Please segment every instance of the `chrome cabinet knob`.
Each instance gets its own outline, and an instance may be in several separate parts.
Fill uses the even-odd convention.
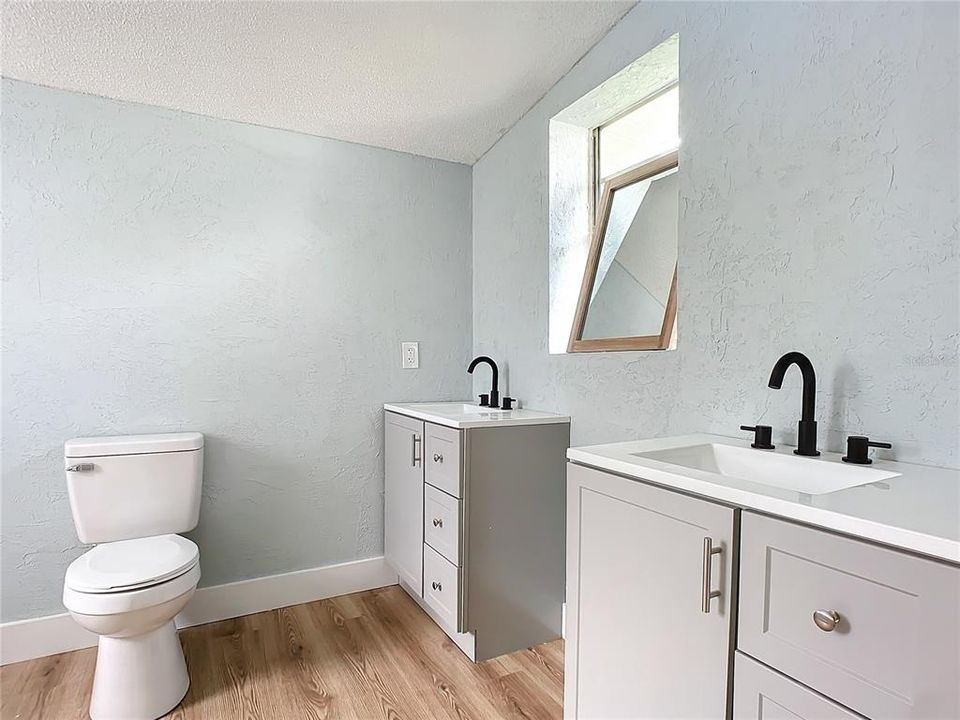
[[[437,582],[432,582],[432,588],[436,591],[442,591],[442,587],[441,583]]]
[[[432,522],[433,522],[433,526],[436,527],[442,528],[443,524],[442,519],[436,518],[434,518]]]
[[[80,463],[72,465],[66,467],[66,472],[89,472],[95,470],[95,465],[92,463]]]
[[[443,455],[439,453],[435,453],[433,457],[434,461],[434,462],[441,463],[443,462]]]
[[[818,628],[826,632],[831,632],[836,628],[840,621],[840,615],[834,610],[826,610],[818,609],[813,614],[813,619]]]

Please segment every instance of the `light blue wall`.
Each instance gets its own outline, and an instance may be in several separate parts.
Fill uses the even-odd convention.
[[[859,432],[896,443],[896,458],[957,466],[960,263],[958,259],[958,102],[956,4],[640,3],[473,167],[471,277],[471,169],[424,158],[2,81],[3,289],[2,620],[57,613],[64,569],[83,549],[76,541],[62,474],[62,441],[75,435],[197,430],[207,433],[207,470],[198,539],[206,585],[376,555],[382,550],[381,411],[383,400],[454,399],[471,391],[463,369],[473,349],[501,360],[509,393],[533,407],[572,413],[575,444],[703,430],[731,434],[741,422],[769,421],[779,441],[792,440],[799,407],[799,378],[792,375],[780,393],[765,388],[769,370],[779,353],[796,348],[809,353],[819,371],[821,440],[835,450],[846,433]],[[547,122],[551,116],[676,31],[681,34],[680,312],[678,352],[550,356],[547,351],[548,294]],[[399,369],[401,339],[421,340],[421,370]],[[490,384],[487,375],[474,380],[478,393]]]
[[[378,555],[382,552],[382,401],[461,398],[470,392],[465,368],[471,348],[470,167],[395,152],[2,81],[3,314],[2,607],[4,621],[58,612],[66,564],[82,552],[72,524],[63,471],[62,442],[72,436],[196,430],[208,435],[200,527],[192,534],[201,547],[202,584],[207,585]],[[399,342],[420,340],[421,369],[401,370]]]
[[[954,466],[960,462],[958,365],[960,274],[958,255],[958,10],[956,3],[693,3],[641,2],[473,167],[474,348],[505,363],[509,393],[534,407],[571,414],[573,443],[586,444],[698,431],[737,435],[740,423],[772,423],[777,442],[793,442],[800,406],[800,378],[793,370],[779,393],[766,388],[770,368],[781,353],[797,349],[810,355],[820,377],[817,406],[822,444],[836,451],[851,432],[894,442],[896,459]],[[552,116],[674,33],[680,34],[681,109],[678,352],[548,355],[548,121]]]

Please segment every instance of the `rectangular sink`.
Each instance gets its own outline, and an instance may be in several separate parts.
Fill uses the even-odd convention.
[[[703,443],[659,450],[631,453],[633,456],[721,476],[813,495],[820,495],[896,477],[897,473],[803,457],[716,443]]]
[[[428,403],[418,404],[418,407],[425,412],[449,415],[461,415],[478,414],[494,412],[501,412],[498,408],[481,407],[476,405],[454,402],[448,402],[444,403]]]

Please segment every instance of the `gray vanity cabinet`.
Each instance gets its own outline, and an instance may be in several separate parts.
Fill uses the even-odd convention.
[[[385,413],[384,448],[385,481],[384,492],[384,537],[385,559],[396,571],[409,590],[418,595],[422,595],[423,559],[422,547],[423,499],[423,447],[424,425],[422,421],[392,413]]]
[[[570,463],[568,467],[567,525],[568,565],[564,711],[567,718],[722,718],[726,716],[732,607],[732,558],[738,510]]]
[[[942,720],[960,717],[960,566],[729,505],[572,463],[568,465],[567,510],[567,602],[564,712],[567,718],[590,719],[731,718],[735,720]]]
[[[397,571],[401,585],[471,660],[484,660],[560,637],[564,582],[564,513],[566,450],[569,444],[569,421],[565,418],[539,424],[454,428],[386,411],[385,416],[385,559]]]

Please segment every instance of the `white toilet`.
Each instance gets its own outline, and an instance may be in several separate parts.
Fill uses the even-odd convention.
[[[202,481],[203,435],[199,433],[164,434],[73,439],[65,443],[66,476],[74,522],[81,542],[99,544],[70,564],[65,577],[63,603],[81,626],[100,636],[90,711],[91,720],[151,720],[165,714],[180,702],[190,685],[173,619],[193,595],[200,577],[199,550],[193,542],[176,534],[193,529],[198,523]]]

